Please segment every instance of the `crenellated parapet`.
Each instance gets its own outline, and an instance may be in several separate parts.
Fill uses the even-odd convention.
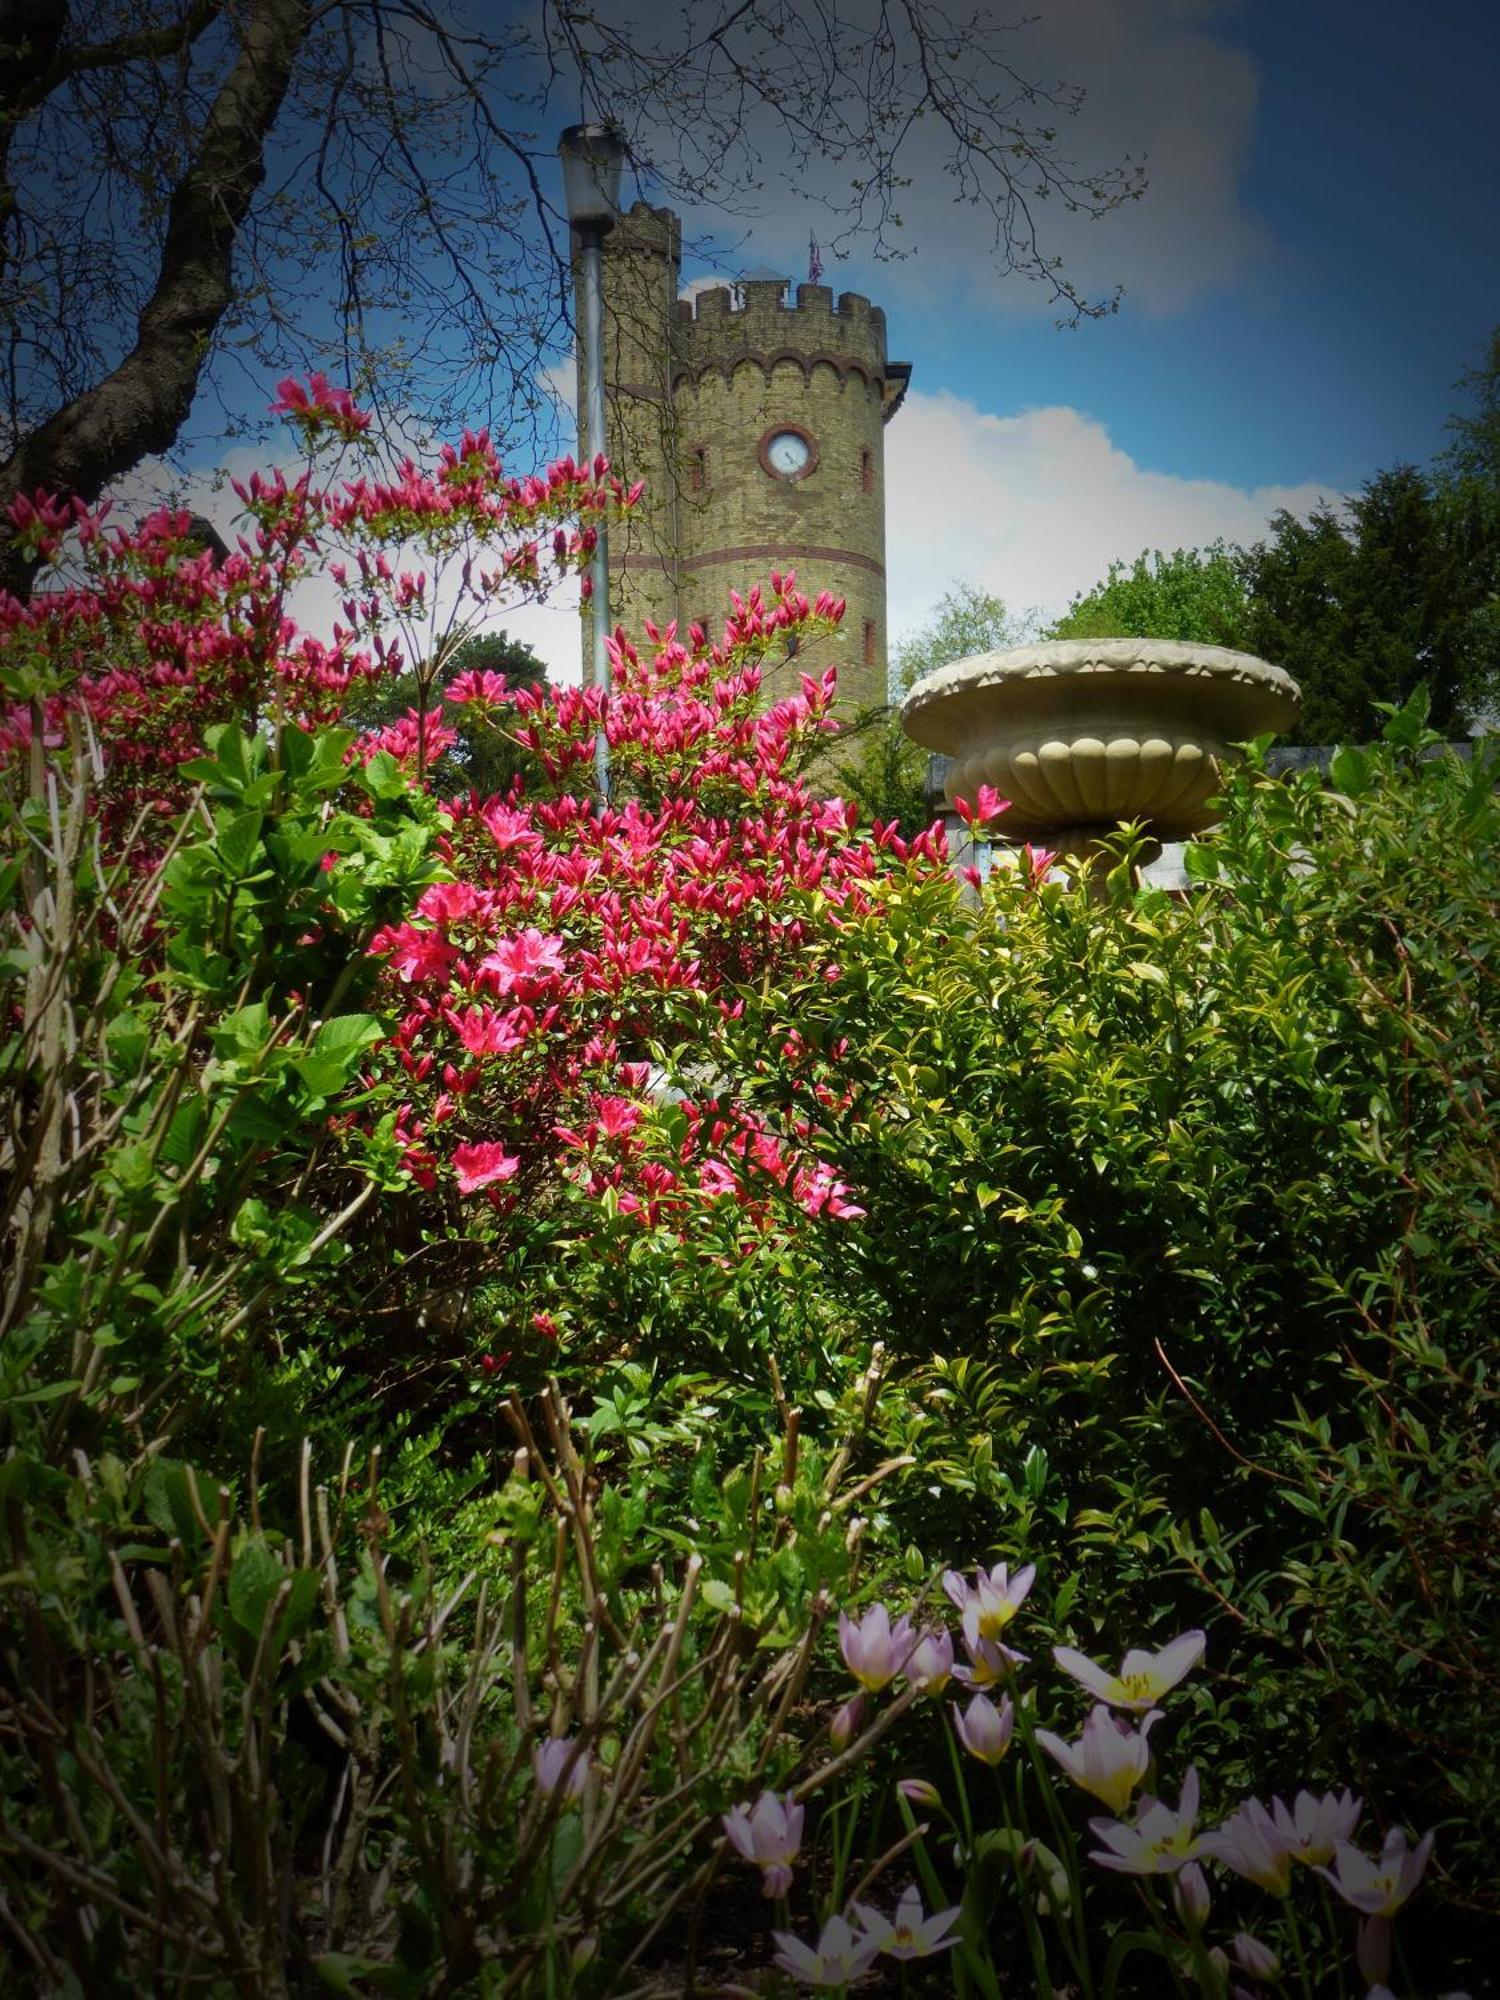
[[[910,370],[887,359],[885,313],[862,294],[764,277],[707,289],[691,300],[677,298],[681,229],[672,213],[638,201],[605,238],[605,364],[609,454],[625,478],[645,480],[644,500],[610,536],[611,614],[626,625],[704,622],[716,632],[732,589],[745,593],[774,569],[794,570],[811,598],[824,589],[849,605],[842,636],[788,657],[767,681],[772,698],[803,670],[837,661],[842,689],[857,707],[884,700],[886,648],[883,427],[900,403]]]
[[[674,343],[674,383],[695,383],[712,371],[725,377],[739,365],[755,366],[767,375],[779,362],[792,361],[808,376],[815,365],[831,367],[842,380],[855,376],[869,389],[879,392],[887,371],[885,315],[857,292],[836,296],[830,286],[800,284],[792,301],[787,284],[777,280],[748,280],[736,290],[717,286],[678,304]]]

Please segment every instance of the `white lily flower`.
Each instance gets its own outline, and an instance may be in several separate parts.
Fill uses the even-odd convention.
[[[1090,1829],[1107,1850],[1089,1855],[1097,1864],[1124,1873],[1143,1875],[1173,1873],[1198,1856],[1201,1844],[1193,1829],[1199,1801],[1199,1779],[1195,1768],[1190,1768],[1184,1779],[1178,1808],[1174,1810],[1163,1802],[1149,1796],[1141,1799],[1133,1825],[1107,1819],[1091,1819]]]
[[[1149,1765],[1151,1753],[1146,1739],[1152,1726],[1163,1717],[1160,1710],[1151,1710],[1143,1719],[1138,1732],[1112,1714],[1108,1707],[1100,1703],[1092,1709],[1076,1745],[1070,1745],[1049,1731],[1036,1731],[1037,1742],[1056,1760],[1073,1782],[1100,1800],[1115,1816],[1123,1813]]]
[[[998,1640],[1014,1617],[1030,1590],[1036,1575],[1035,1565],[1024,1565],[1012,1577],[1003,1561],[987,1572],[980,1568],[971,1587],[958,1571],[944,1572],[944,1588],[965,1619],[965,1631],[968,1632],[971,1611],[977,1636],[987,1640]]]
[[[868,1938],[874,1942],[879,1952],[898,1961],[924,1958],[955,1946],[960,1940],[953,1930],[962,1915],[958,1906],[928,1917],[924,1916],[918,1887],[913,1882],[902,1894],[893,1917],[888,1918],[872,1908],[859,1904],[854,1906]]]
[[[878,1948],[874,1940],[855,1931],[842,1916],[834,1915],[827,1920],[816,1945],[810,1947],[789,1933],[777,1931],[771,1933],[778,1948],[774,1961],[777,1966],[805,1984],[817,1987],[837,1987],[845,1985],[865,1971],[876,1956]]]
[[[1435,1838],[1430,1831],[1409,1851],[1404,1830],[1396,1826],[1387,1834],[1379,1861],[1372,1860],[1348,1842],[1337,1843],[1333,1868],[1318,1867],[1317,1872],[1324,1876],[1348,1905],[1368,1915],[1389,1917],[1395,1914],[1415,1890],[1430,1858]]]
[[[1054,1658],[1059,1666],[1103,1702],[1110,1706],[1140,1712],[1151,1708],[1195,1667],[1205,1651],[1206,1635],[1197,1629],[1184,1633],[1154,1654],[1138,1649],[1127,1651],[1118,1675],[1112,1675],[1077,1650],[1066,1647],[1054,1647]]]
[[[763,1892],[769,1899],[785,1894],[793,1878],[793,1867],[801,1845],[805,1807],[769,1790],[763,1792],[752,1809],[741,1803],[723,1816],[722,1823],[727,1837],[742,1857],[760,1867],[763,1872]]]
[[[1218,1828],[1202,1836],[1201,1851],[1277,1897],[1285,1897],[1290,1891],[1293,1857],[1270,1813],[1257,1799],[1250,1797]]]
[[[1351,1792],[1331,1793],[1318,1797],[1302,1789],[1289,1809],[1279,1797],[1271,1801],[1271,1813],[1281,1839],[1294,1860],[1310,1865],[1325,1865],[1331,1862],[1338,1843],[1351,1841],[1360,1816],[1361,1800]]]

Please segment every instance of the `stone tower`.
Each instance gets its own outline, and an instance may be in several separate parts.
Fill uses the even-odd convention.
[[[680,227],[672,214],[638,202],[606,237],[604,248],[604,342],[609,456],[625,478],[646,480],[646,496],[629,519],[610,530],[611,616],[634,636],[643,620],[704,623],[716,640],[734,587],[743,593],[774,569],[792,569],[809,598],[825,589],[848,602],[839,639],[817,641],[767,676],[771,696],[802,671],[838,663],[841,696],[858,707],[885,701],[887,648],[884,527],[884,426],[902,400],[911,369],[886,359],[884,313],[862,296],[812,284],[799,285],[792,305],[783,279],[755,279],[679,301]]]

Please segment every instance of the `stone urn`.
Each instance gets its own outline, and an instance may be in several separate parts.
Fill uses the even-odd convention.
[[[943,784],[948,800],[973,799],[984,782],[1012,803],[992,829],[1001,841],[1033,841],[1067,853],[1085,853],[1122,821],[1142,821],[1157,842],[1184,839],[1209,826],[1216,816],[1207,802],[1220,790],[1220,771],[1238,741],[1291,728],[1300,709],[1300,689],[1284,670],[1245,653],[1197,643],[1130,638],[1045,642],[960,660],[921,677],[902,706],[903,727],[916,742],[953,760]]]

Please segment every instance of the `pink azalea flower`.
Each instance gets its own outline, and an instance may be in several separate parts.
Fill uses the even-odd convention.
[[[976,799],[972,804],[965,798],[955,798],[954,803],[955,810],[962,819],[974,829],[987,824],[1009,808],[1010,802],[1001,798],[997,791],[987,783],[980,783]]]
[[[522,1046],[535,1026],[535,1019],[529,1008],[518,1008],[501,1015],[481,1005],[477,1005],[454,1017],[454,1025],[461,1044],[470,1054],[481,1055],[510,1053]]]
[[[536,927],[529,927],[516,935],[504,940],[480,962],[479,971],[495,975],[498,990],[505,994],[521,981],[561,972],[564,961],[564,940],[559,936],[544,936]]]
[[[625,1099],[611,1096],[598,1098],[596,1106],[596,1115],[600,1132],[607,1138],[622,1138],[633,1132],[640,1121],[641,1113],[639,1108]]]
[[[520,1165],[520,1158],[508,1154],[502,1142],[468,1142],[455,1147],[451,1158],[455,1170],[459,1192],[465,1195],[473,1193],[493,1183],[508,1180],[516,1174]]]

